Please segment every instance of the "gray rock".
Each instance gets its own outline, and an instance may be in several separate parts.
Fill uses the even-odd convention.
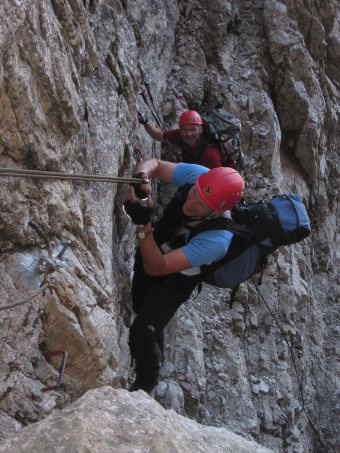
[[[240,286],[232,311],[229,307],[230,291],[207,286],[180,309],[166,329],[166,349],[159,398],[163,405],[207,425],[223,426],[282,453],[286,448],[299,453],[320,450],[305,416],[300,410],[301,394],[292,359],[293,353],[309,415],[317,417],[320,434],[330,449],[340,444],[336,351],[338,342],[339,296],[339,242],[337,233],[339,205],[339,33],[340,15],[338,2],[293,2],[289,1],[237,2],[117,1],[3,0],[0,21],[0,166],[131,177],[138,159],[132,145],[140,145],[144,158],[161,156],[161,144],[154,145],[136,119],[136,106],[146,110],[152,123],[154,119],[139,93],[144,78],[150,83],[155,106],[168,127],[175,127],[183,109],[223,106],[242,120],[241,137],[247,172],[246,200],[267,198],[276,193],[293,192],[301,195],[312,219],[313,234],[301,243],[281,249],[271,256],[258,293],[256,276]],[[68,239],[72,242],[54,274],[55,290],[16,307],[0,311],[1,342],[0,435],[3,439],[69,405],[90,389],[103,386],[126,387],[133,377],[128,346],[128,329],[133,318],[130,292],[136,231],[122,210],[124,186],[108,183],[6,178],[0,176],[0,289],[1,307],[38,292],[43,277],[36,272],[38,260],[48,254],[44,240],[29,226],[29,219],[39,225],[51,241],[54,257]],[[42,392],[43,387],[57,383],[62,357],[45,358],[43,352],[67,350],[68,354],[62,387],[56,392]],[[155,200],[168,200],[173,187],[165,186]],[[269,386],[269,393],[259,391],[261,380]],[[166,158],[176,159],[170,149]]]
[[[145,393],[141,391],[130,393],[108,387],[89,391],[76,402],[38,423],[25,428],[18,434],[4,443],[0,448],[0,452],[10,452],[45,451],[56,452],[63,451],[103,453],[115,452],[144,453],[150,452],[179,453],[201,452],[222,453],[237,451],[241,453],[262,453],[273,451],[247,440],[225,429],[203,426],[170,410],[166,410]]]

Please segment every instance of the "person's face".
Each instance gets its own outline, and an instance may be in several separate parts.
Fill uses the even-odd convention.
[[[195,184],[190,190],[188,194],[187,199],[183,206],[182,210],[185,215],[191,217],[205,217],[213,213],[215,211],[207,205],[203,200],[200,195]]]
[[[185,143],[190,146],[194,146],[198,141],[200,137],[201,133],[201,127],[200,125],[192,124],[186,124],[188,125],[181,126],[180,129],[181,135]]]

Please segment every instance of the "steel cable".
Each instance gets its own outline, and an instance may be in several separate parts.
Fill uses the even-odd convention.
[[[116,183],[131,183],[142,184],[143,180],[139,178],[115,177],[107,175],[96,175],[84,174],[68,173],[58,172],[44,171],[24,169],[6,168],[0,167],[0,176],[10,177],[8,176],[17,177],[22,177],[43,178],[50,179],[73,180],[94,181]]]
[[[3,307],[0,307],[0,311],[17,306],[21,305],[31,300],[38,295],[38,294],[46,289],[47,288],[43,287],[41,288],[33,294],[32,295],[17,302],[9,304]]]

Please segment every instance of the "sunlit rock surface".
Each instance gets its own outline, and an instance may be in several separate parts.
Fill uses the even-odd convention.
[[[88,392],[78,400],[66,408],[46,418],[42,421],[25,428],[14,438],[8,441],[0,448],[0,452],[10,452],[45,451],[54,452],[63,451],[101,453],[144,453],[149,452],[178,453],[225,453],[237,451],[239,453],[268,453],[272,451],[222,428],[203,426],[170,410],[165,410],[150,397],[142,391],[131,393],[124,390],[114,389],[110,387],[103,387]]]
[[[175,127],[183,109],[203,109],[222,105],[242,120],[241,140],[246,158],[246,199],[261,199],[277,193],[293,192],[301,195],[311,216],[312,235],[299,244],[274,252],[265,271],[259,297],[256,277],[240,286],[233,307],[229,308],[229,291],[206,287],[181,308],[166,330],[165,357],[154,398],[164,406],[207,426],[223,427],[278,452],[319,451],[339,445],[339,394],[336,365],[339,358],[339,152],[340,6],[335,0],[326,3],[264,0],[255,2],[204,1],[16,0],[3,0],[0,21],[0,167],[18,168],[116,176],[132,176],[138,157],[132,146],[141,146],[144,158],[155,156],[175,160],[174,150],[154,145],[137,121],[135,107],[143,109],[156,124],[140,93],[140,84],[148,81],[157,113],[167,128]],[[0,286],[1,308],[39,293],[28,302],[0,311],[1,340],[0,435],[3,441],[34,422],[40,421],[57,409],[77,408],[78,398],[88,390],[105,386],[125,389],[132,377],[127,336],[132,317],[130,291],[135,239],[134,229],[122,210],[124,184],[0,177]],[[28,223],[32,220],[48,237],[56,267],[53,292],[41,290],[44,275],[37,273],[38,259],[49,257],[45,241]],[[58,382],[62,356],[45,357],[44,352],[68,351],[62,386],[56,391],[43,393],[42,389]],[[169,197],[170,187],[163,187],[159,196],[155,185],[156,203]],[[72,241],[60,260],[55,259],[67,241]]]

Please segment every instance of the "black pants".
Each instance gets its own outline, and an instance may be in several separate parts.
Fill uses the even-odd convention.
[[[136,359],[136,380],[133,386],[134,389],[142,389],[149,392],[154,388],[157,383],[161,356],[161,352],[157,341],[161,336],[164,328],[170,320],[182,303],[186,301],[200,280],[200,275],[190,277],[177,273],[159,277],[152,277],[145,274],[140,254],[137,252],[134,270],[134,275],[132,287],[132,292],[133,308],[137,315],[130,329],[129,344],[132,358]]]

